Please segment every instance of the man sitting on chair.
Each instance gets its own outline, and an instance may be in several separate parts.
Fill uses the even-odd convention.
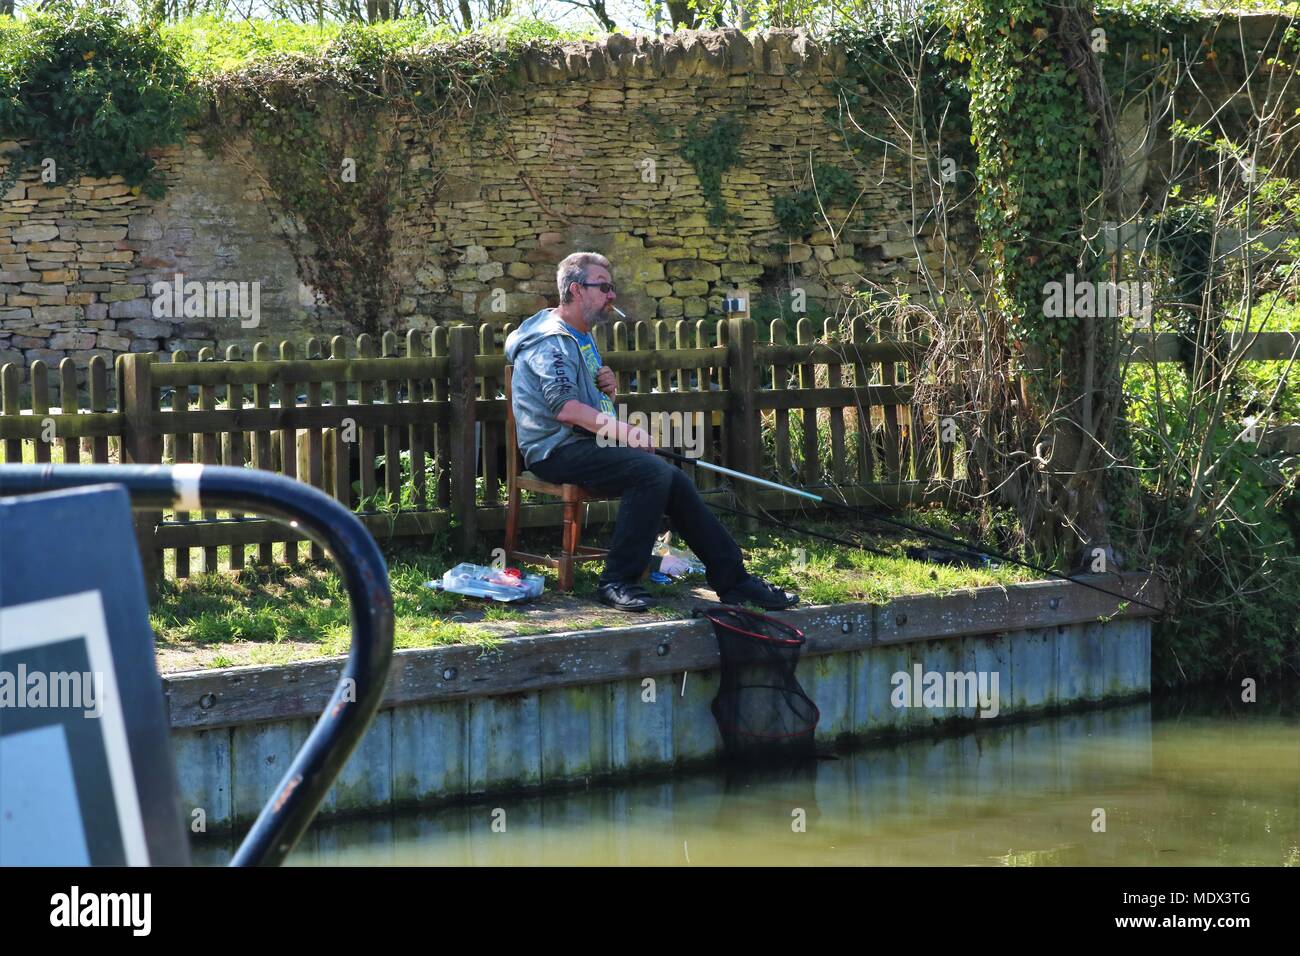
[[[615,292],[608,259],[594,252],[567,255],[556,271],[561,306],[537,312],[508,337],[505,348],[506,360],[513,364],[513,407],[518,443],[528,469],[546,482],[575,484],[597,493],[622,498],[599,589],[601,602],[624,611],[644,611],[653,603],[639,582],[649,562],[663,515],[705,565],[708,584],[726,604],[755,604],[766,609],[783,609],[798,603],[798,597],[747,573],[739,547],[703,501],[690,477],[654,453],[650,434],[617,418],[612,400],[617,388],[615,375],[601,360],[590,332],[594,326],[610,321]],[[616,441],[597,440],[597,434],[612,435]]]

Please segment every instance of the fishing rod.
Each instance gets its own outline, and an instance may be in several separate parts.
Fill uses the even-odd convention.
[[[964,541],[924,527],[868,513],[861,507],[827,498],[805,490],[789,486],[697,459],[692,459],[668,450],[655,448],[653,452],[667,459],[704,468],[719,474],[806,499],[872,520],[879,521],[959,547],[972,554],[984,555],[1093,590],[1124,601],[1135,603],[1154,611],[1163,610],[1142,600],[1110,590],[990,549],[978,548]],[[804,533],[812,533],[795,528]]]
[[[723,505],[710,501],[705,501],[710,507],[739,516],[767,522],[797,533],[821,539],[841,546],[864,551],[883,557],[896,557],[896,555],[874,547],[823,533],[800,527],[784,521],[769,514],[757,514]]]
[[[654,448],[656,454],[679,463],[695,465],[740,480],[823,504],[941,541],[957,547],[970,554],[983,555],[1028,569],[1061,580],[1080,585],[1111,597],[1138,604],[1151,610],[1158,611],[1162,609],[1136,598],[1113,591],[993,550],[976,548],[969,543],[933,530],[891,518],[870,514],[860,507],[822,497],[813,493],[696,459],[689,459],[672,451]],[[628,319],[627,314],[612,304],[611,309],[624,319]],[[787,526],[806,534],[815,534],[806,530]]]

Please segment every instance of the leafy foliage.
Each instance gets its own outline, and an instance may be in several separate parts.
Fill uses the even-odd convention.
[[[698,116],[689,122],[685,131],[685,139],[680,148],[681,155],[694,169],[700,181],[703,194],[709,204],[708,221],[713,227],[722,227],[727,221],[727,211],[721,188],[723,173],[740,163],[740,144],[744,131],[744,123],[736,116],[725,115],[718,118],[703,132]]]
[[[1046,356],[1063,353],[1080,320],[1072,316],[1048,317],[1042,307],[1042,290],[1048,282],[1060,280],[1066,273],[1086,271],[1088,264],[1078,262],[1084,210],[1096,197],[1100,186],[1097,136],[1079,93],[1076,75],[1070,70],[1053,38],[1050,5],[1040,0],[1013,0],[996,3],[961,0],[951,9],[952,26],[960,32],[947,50],[951,59],[968,65],[972,134],[978,153],[979,202],[975,220],[991,267],[993,284],[1016,339],[1040,347]]]
[[[793,238],[803,237],[813,229],[820,207],[847,206],[858,197],[859,191],[851,172],[838,167],[822,164],[814,164],[812,172],[812,184],[788,194],[777,196],[774,200],[774,216],[782,232]]]
[[[484,138],[500,123],[496,106],[500,93],[513,83],[514,52],[509,45],[475,36],[423,49],[412,48],[413,38],[424,35],[388,24],[386,29],[345,25],[317,55],[273,52],[234,72],[207,76],[202,84],[215,103],[214,118],[207,131],[209,145],[244,163],[252,180],[262,181],[285,214],[281,227],[302,278],[361,331],[379,333],[400,294],[391,276],[392,242],[390,223],[396,197],[434,176],[431,168],[411,169],[397,116],[407,116],[436,152],[448,123],[465,119],[468,133]],[[251,159],[242,144],[245,136],[254,144]]]
[[[27,147],[9,156],[9,167],[0,182],[0,194],[6,193],[24,169],[52,158],[59,182],[69,182],[83,175],[102,177],[121,174],[127,183],[156,198],[164,187],[149,151],[183,141],[185,122],[198,108],[197,95],[177,48],[148,23],[131,23],[121,11],[106,3],[75,5],[61,1],[0,29],[0,137],[29,141]]]

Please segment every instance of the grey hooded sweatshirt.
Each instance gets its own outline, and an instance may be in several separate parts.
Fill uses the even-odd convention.
[[[589,434],[584,430],[558,422],[556,415],[568,401],[575,400],[599,410],[602,396],[583,358],[575,332],[556,312],[548,308],[532,316],[508,336],[505,346],[506,361],[513,365],[512,394],[517,441],[528,468],[541,461],[558,448]]]

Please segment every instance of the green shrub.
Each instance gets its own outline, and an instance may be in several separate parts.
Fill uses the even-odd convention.
[[[84,175],[99,177],[121,174],[127,184],[157,198],[163,190],[150,150],[182,142],[186,118],[196,109],[198,101],[177,47],[149,23],[131,23],[121,10],[99,2],[81,7],[61,0],[23,20],[5,24],[0,45],[0,137],[28,141],[27,147],[8,156],[9,166],[0,181],[0,195],[7,191],[26,168],[52,159],[57,182],[66,183]]]

